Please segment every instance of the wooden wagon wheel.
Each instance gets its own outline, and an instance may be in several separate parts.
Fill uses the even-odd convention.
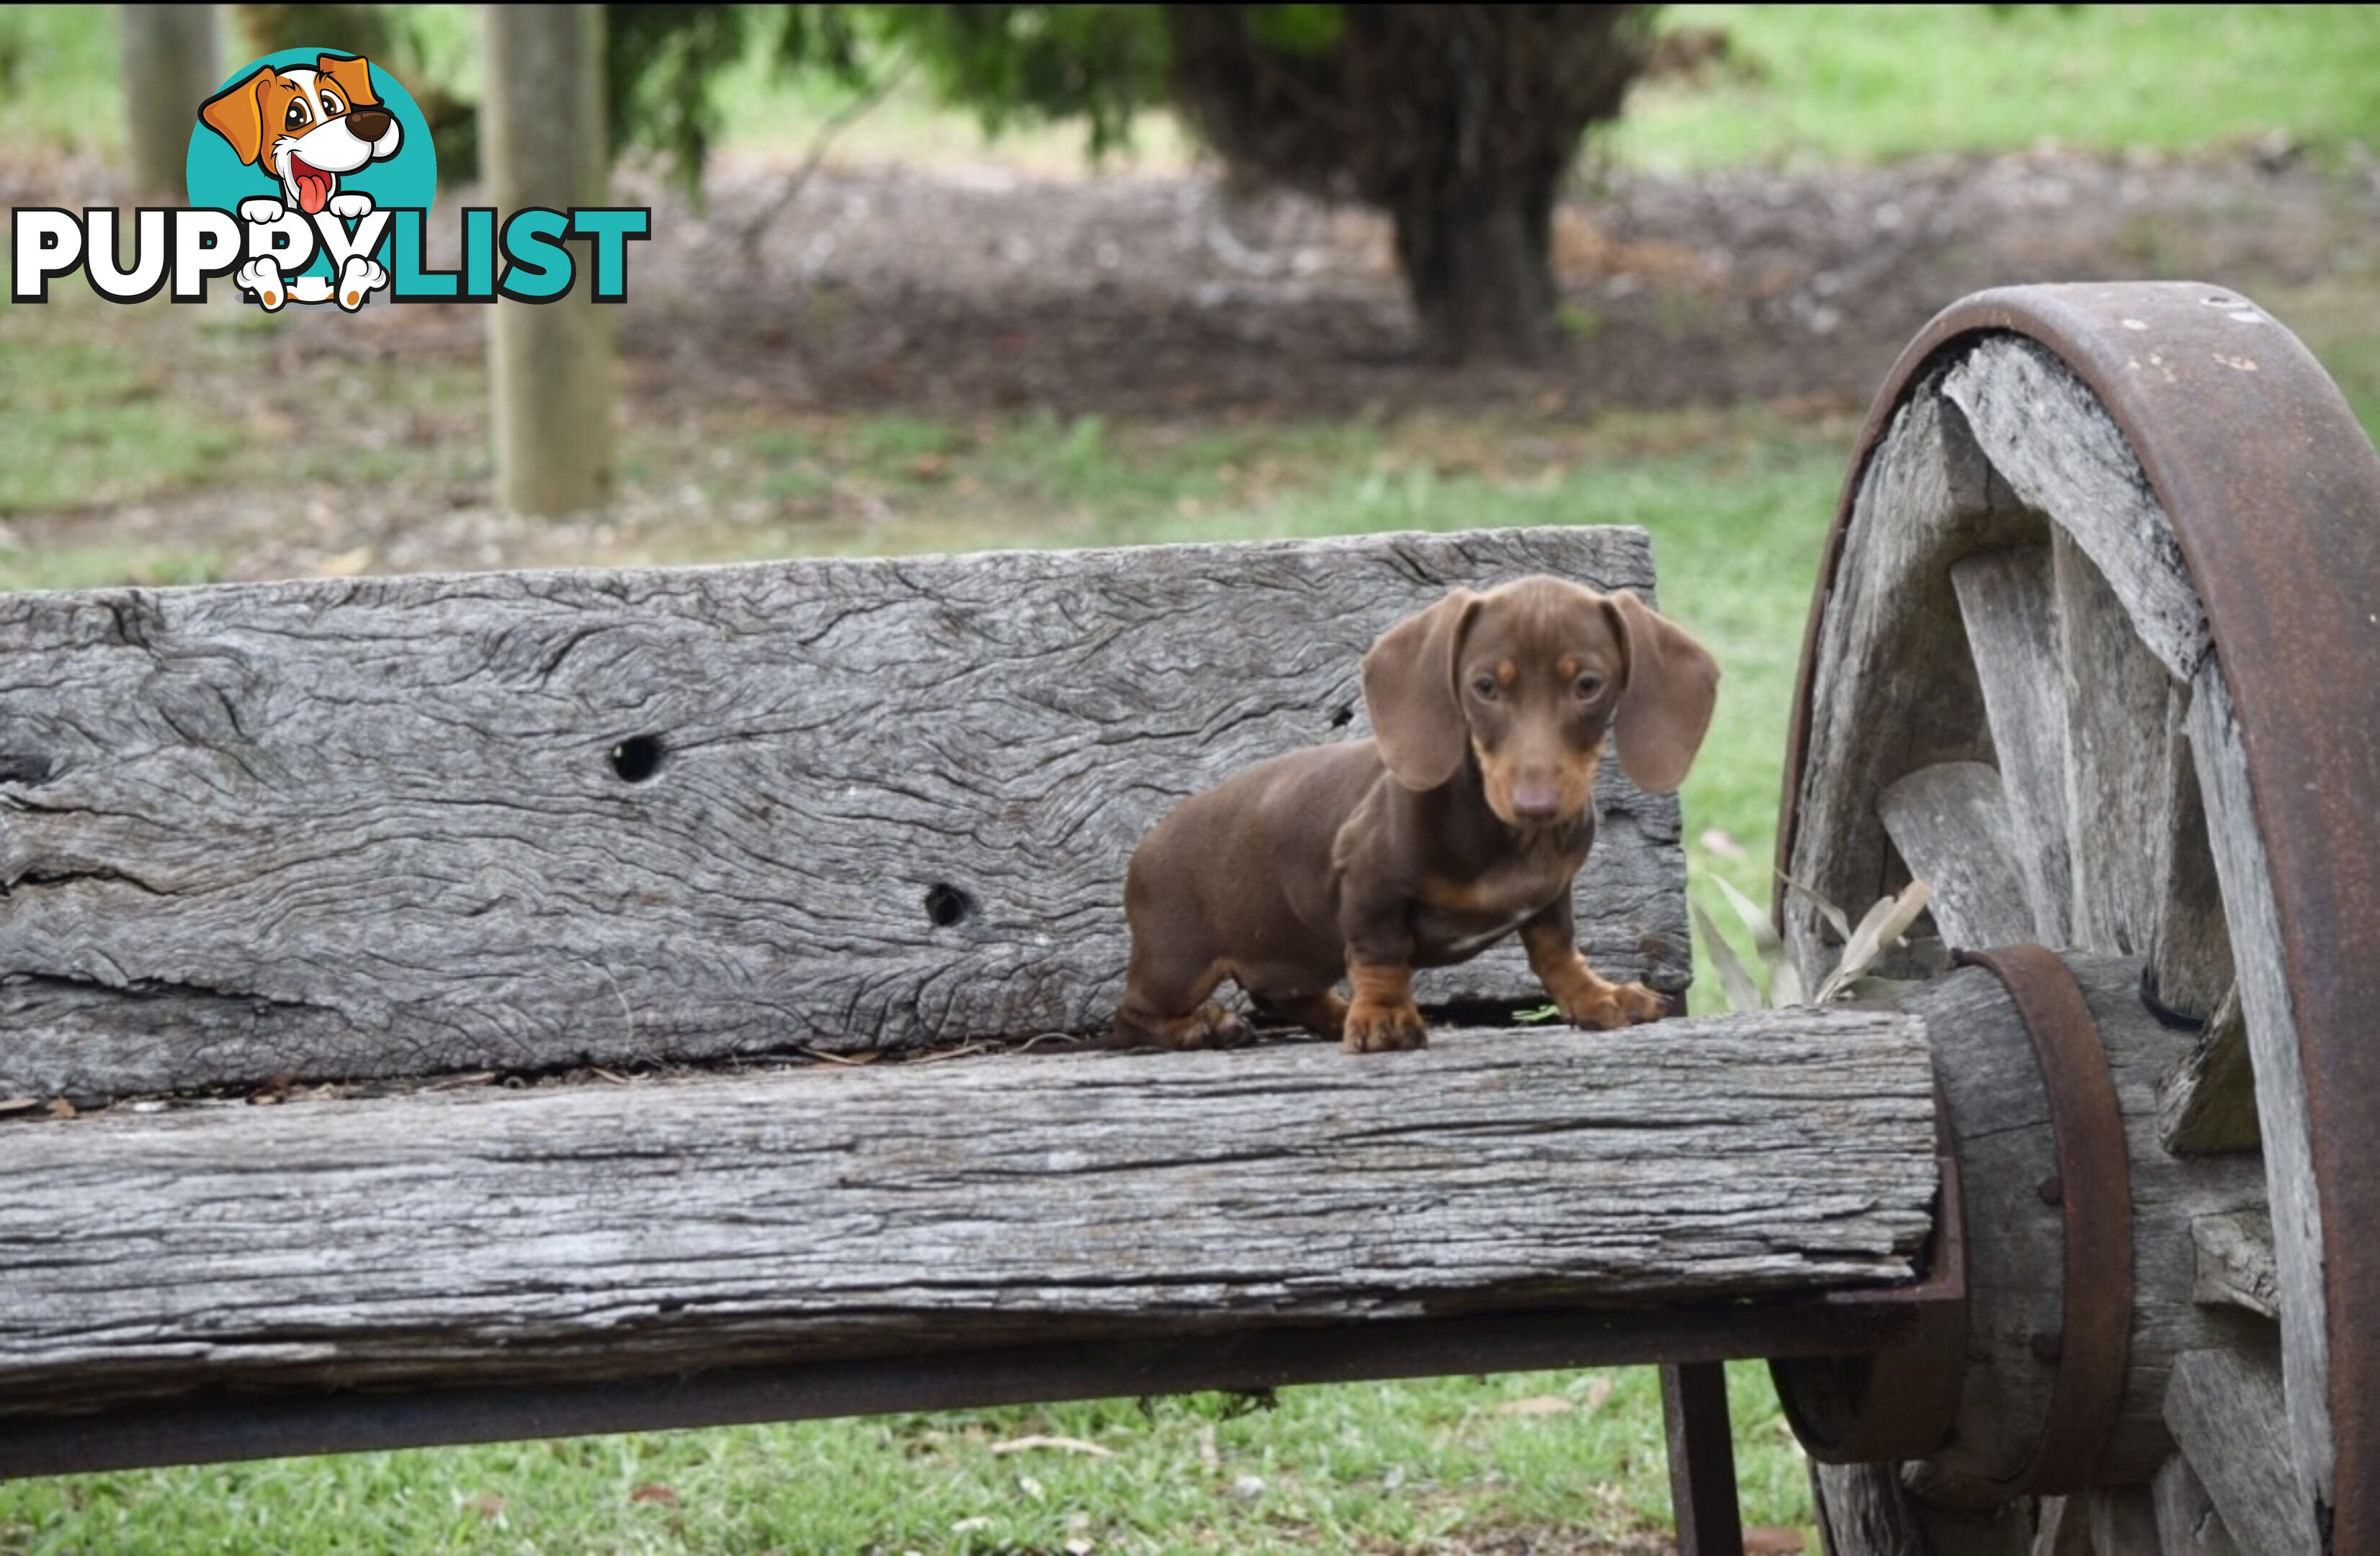
[[[1976,295],[1944,312],[1903,353],[1872,411],[1831,534],[1803,654],[1778,856],[1791,879],[1854,911],[1914,874],[1934,882],[1933,926],[1949,950],[2038,943],[2080,966],[2126,1115],[2107,1109],[2116,1171],[2075,1176],[2068,1149],[2092,1132],[2058,1117],[2058,1168],[2030,1196],[1979,1200],[1973,1164],[1964,1168],[1968,1226],[1988,1237],[2036,1212],[2067,1228],[2046,1265],[2047,1295],[1979,1286],[1966,1333],[1966,1393],[1939,1452],[1903,1441],[1893,1456],[1925,1462],[1826,1467],[1817,1481],[1832,1551],[2380,1551],[2380,1160],[2368,1133],[2380,1119],[2380,461],[2333,383],[2287,330],[2234,292],[2189,283],[2022,287]],[[1780,922],[1808,979],[1835,959],[1826,919],[1808,898],[1779,887]],[[2152,1246],[2152,1204],[2183,1218]],[[2050,1077],[2050,1112],[2085,1111]],[[2077,1233],[2091,1213],[2112,1217],[2113,1236]],[[2051,1070],[2047,1015],[2033,1039]],[[1998,970],[2022,995],[2016,957]]]

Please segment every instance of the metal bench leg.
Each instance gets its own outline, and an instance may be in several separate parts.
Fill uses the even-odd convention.
[[[1671,1493],[1680,1556],[1743,1556],[1743,1537],[1735,1475],[1724,1365],[1718,1362],[1665,1364],[1660,1368]]]

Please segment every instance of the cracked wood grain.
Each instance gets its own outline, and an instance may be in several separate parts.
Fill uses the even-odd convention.
[[[1652,587],[1649,544],[1640,529],[1552,528],[1461,534],[610,572],[528,573],[6,596],[0,617],[0,1091],[104,1094],[321,1077],[716,1057],[804,1044],[844,1052],[981,1035],[1099,1028],[1111,1013],[1126,956],[1120,884],[1131,847],[1172,803],[1258,758],[1366,732],[1356,663],[1376,633],[1445,590],[1545,570],[1606,589]],[[1640,793],[1605,764],[1597,845],[1577,885],[1582,949],[1605,975],[1681,989],[1689,970],[1676,801]],[[1425,979],[1425,1000],[1540,1001],[1516,948]]]
[[[1432,1315],[1544,1305],[1706,1299],[1903,1279],[1929,1230],[1936,1173],[1928,1037],[1921,1020],[1893,1013],[1801,1010],[1672,1021],[1616,1033],[1458,1030],[1431,1051],[1354,1060],[1325,1044],[1268,1046],[1226,1055],[1093,1053],[922,1065],[830,1066],[635,1086],[418,1093],[384,1100],[193,1107],[0,1129],[0,1418],[224,1387],[265,1392],[379,1383],[622,1376],[769,1361]]]

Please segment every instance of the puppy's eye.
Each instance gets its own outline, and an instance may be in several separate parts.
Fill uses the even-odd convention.
[[[343,106],[334,94],[325,91],[320,94],[321,102],[325,116],[334,116],[343,111]]]
[[[1494,676],[1483,674],[1473,680],[1472,687],[1475,694],[1484,700],[1493,700],[1498,694],[1499,685]]]
[[[293,130],[301,128],[310,122],[310,117],[306,101],[302,98],[292,98],[285,116],[285,128]]]
[[[1592,675],[1580,675],[1574,685],[1574,696],[1583,702],[1592,701],[1600,697],[1605,687],[1605,683],[1601,677]]]

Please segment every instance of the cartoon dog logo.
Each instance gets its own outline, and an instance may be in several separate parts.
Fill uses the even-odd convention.
[[[375,93],[366,58],[322,54],[312,68],[266,66],[202,103],[200,119],[229,143],[242,163],[268,172],[278,181],[283,199],[255,198],[241,201],[241,218],[258,225],[277,222],[293,207],[309,219],[326,210],[342,221],[359,221],[374,209],[369,194],[339,191],[339,176],[395,155],[402,142],[402,127]],[[248,261],[235,274],[235,282],[272,311],[286,298],[305,303],[336,299],[350,310],[388,280],[381,266],[360,254],[344,261],[335,289],[325,277],[302,275],[285,282],[279,264],[268,257]]]

